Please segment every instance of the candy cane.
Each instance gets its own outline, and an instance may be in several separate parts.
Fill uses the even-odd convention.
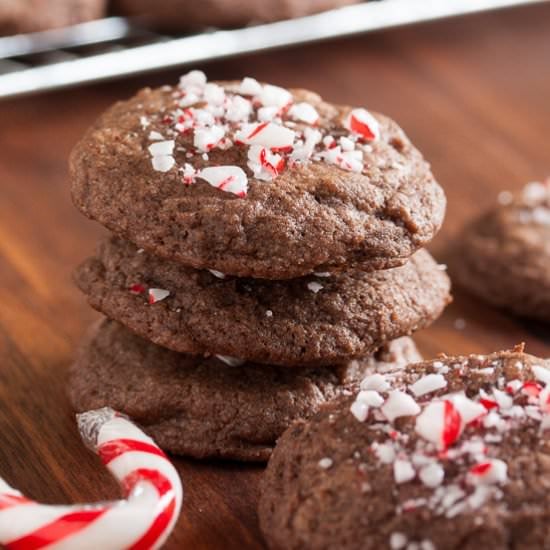
[[[143,550],[160,547],[170,534],[178,518],[182,506],[183,491],[178,473],[162,451],[152,440],[126,418],[107,408],[76,415],[82,439],[98,456],[120,484],[126,499],[105,503],[64,506],[43,505],[29,499],[8,485],[0,477],[0,546],[5,546],[9,550],[33,550],[43,548],[62,550],[74,549],[85,550]]]

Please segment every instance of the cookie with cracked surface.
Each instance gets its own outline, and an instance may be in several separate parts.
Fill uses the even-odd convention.
[[[232,356],[262,363],[287,366],[327,365],[342,364],[352,359],[369,355],[387,341],[427,326],[436,319],[449,301],[449,280],[427,251],[420,250],[405,265],[389,270],[369,273],[359,272],[334,274],[328,277],[312,276],[294,280],[274,281],[228,277],[220,278],[221,274],[189,268],[148,255],[127,241],[112,237],[100,243],[96,256],[85,261],[75,272],[75,282],[85,294],[91,306],[151,341],[176,351],[197,354],[211,353]]]
[[[550,178],[544,183],[534,182],[529,184],[516,196],[501,192],[500,199],[501,203],[466,228],[459,240],[458,250],[450,264],[460,284],[473,293],[490,303],[519,315],[550,322]]]
[[[114,0],[115,9],[121,14],[143,18],[150,25],[156,28],[171,30],[191,29],[205,27],[236,27],[258,22],[269,22],[299,17],[355,3],[360,0],[254,0],[236,2],[225,0],[202,0],[199,7],[198,3],[181,0]]]
[[[73,202],[84,214],[155,255],[198,269],[211,269],[236,276],[286,280],[319,271],[350,269],[375,270],[399,265],[434,237],[444,219],[445,197],[425,161],[395,122],[384,116],[324,102],[318,95],[304,90],[287,90],[248,79],[231,83],[207,83],[204,74],[196,71],[183,76],[179,86],[143,90],[130,100],[118,103],[102,116],[73,150],[70,163]]]
[[[403,549],[472,550],[485,547],[489,550],[546,548],[550,539],[550,361],[527,355],[519,348],[486,356],[448,357],[416,364],[389,375],[372,375],[361,381],[361,391],[352,398],[341,398],[325,407],[309,421],[296,421],[279,440],[264,477],[259,508],[260,525],[271,549]]]
[[[324,403],[354,388],[366,372],[375,371],[378,361],[394,369],[420,358],[412,340],[405,338],[393,342],[374,357],[352,363],[344,367],[309,369],[296,371],[270,366],[248,364],[230,367],[217,358],[202,358],[176,353],[147,342],[113,321],[106,320],[94,329],[72,369],[70,381],[70,395],[76,410],[83,411],[108,406],[125,413],[144,426],[145,430],[167,451],[199,458],[218,457],[247,461],[266,461],[277,439],[293,420],[311,416]]]
[[[79,23],[99,18],[103,16],[106,10],[106,0],[51,0],[46,3],[42,0],[0,0],[0,35],[7,35],[40,31]]]

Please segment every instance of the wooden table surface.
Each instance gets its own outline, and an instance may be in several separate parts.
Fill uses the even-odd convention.
[[[499,189],[518,189],[524,182],[550,175],[550,4],[366,35],[355,38],[210,64],[203,68],[211,78],[239,78],[247,75],[282,85],[312,88],[333,101],[360,105],[389,114],[399,122],[432,163],[434,172],[447,192],[449,206],[445,226],[430,248],[444,262],[447,246],[464,221],[494,202]],[[70,148],[96,116],[114,101],[128,96],[143,85],[176,81],[177,73],[171,73],[0,103],[0,475],[32,498],[53,503],[100,500],[117,496],[117,486],[80,442],[65,391],[67,370],[85,328],[97,317],[71,283],[71,269],[92,250],[103,229],[82,217],[70,204],[66,163]],[[185,485],[186,498],[181,519],[167,548],[262,548],[255,511],[261,467],[177,459],[177,465]],[[452,354],[491,352],[524,341],[532,354],[550,355],[548,327],[529,324],[496,311],[456,289],[454,303],[434,326],[418,334],[416,340],[426,357],[442,351]]]

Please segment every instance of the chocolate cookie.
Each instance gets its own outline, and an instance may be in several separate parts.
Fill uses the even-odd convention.
[[[144,17],[147,23],[157,28],[172,30],[190,29],[213,26],[218,27],[237,27],[256,22],[268,22],[299,17],[355,3],[360,0],[254,0],[236,2],[231,0],[203,0],[199,3],[186,0],[115,0],[115,9],[125,15]]]
[[[395,341],[375,359],[357,360],[345,367],[291,371],[282,368],[248,364],[231,368],[217,358],[198,358],[170,351],[145,341],[113,321],[102,321],[83,348],[72,370],[70,382],[70,395],[76,410],[83,411],[108,406],[125,413],[143,425],[146,430],[165,450],[198,458],[219,457],[250,461],[266,461],[276,440],[294,419],[310,417],[324,402],[351,391],[368,370],[375,370],[378,360],[394,368],[419,358],[411,339],[405,338]]]
[[[506,193],[500,195],[501,203],[466,228],[459,240],[458,250],[450,264],[461,285],[490,303],[507,309],[517,314],[550,322],[550,179],[543,183],[530,183],[515,197]]]
[[[426,251],[418,251],[407,264],[398,268],[372,273],[355,272],[282,281],[221,277],[219,273],[195,270],[148,255],[127,241],[112,237],[101,243],[96,256],[83,263],[75,273],[76,283],[87,296],[90,305],[149,340],[178,352],[197,354],[212,353],[238,357],[257,362],[285,366],[334,365],[371,354],[385,342],[427,326],[437,318],[449,300],[449,279]]]
[[[259,509],[260,525],[271,548],[298,549],[397,549],[446,550],[503,549],[530,550],[548,548],[550,536],[550,361],[539,359],[516,349],[486,356],[450,357],[413,365],[390,376],[374,375],[361,381],[362,392],[351,398],[343,398],[325,407],[309,422],[299,421],[289,428],[277,443],[265,475]]]
[[[6,35],[39,31],[83,22],[102,17],[106,9],[106,0],[50,0],[46,2],[42,0],[0,0],[0,35]]]
[[[400,265],[417,249],[430,241],[442,223],[446,201],[427,164],[396,123],[381,115],[323,102],[318,95],[302,90],[289,91],[248,79],[238,83],[207,83],[204,74],[196,71],[182,77],[179,86],[145,90],[108,110],[74,149],[71,158],[72,194],[75,205],[86,215],[106,225],[110,230],[154,254],[187,266],[212,269],[237,276],[284,280],[312,273],[356,267],[367,271]]]

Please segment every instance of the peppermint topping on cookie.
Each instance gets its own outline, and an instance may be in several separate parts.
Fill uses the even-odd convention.
[[[379,138],[379,126],[378,121],[366,110],[361,108],[352,110],[346,121],[346,127],[353,132],[360,135],[369,141],[373,141]]]
[[[202,169],[197,175],[197,177],[206,181],[212,186],[224,191],[231,192],[241,197],[246,196],[248,185],[248,180],[243,170],[236,166],[215,166]]]
[[[229,366],[233,367],[237,367],[242,365],[245,364],[245,360],[238,358],[230,356],[222,355],[215,355],[215,357],[221,361]]]
[[[292,94],[284,88],[268,84],[261,84],[253,78],[245,78],[237,85],[208,83],[205,74],[200,71],[192,71],[180,78],[177,88],[167,87],[173,98],[173,110],[148,117],[146,125],[140,118],[142,129],[156,122],[162,126],[162,131],[150,130],[148,137],[151,143],[148,147],[153,169],[160,172],[169,172],[175,169],[182,175],[182,182],[186,185],[195,184],[199,178],[219,189],[244,198],[247,193],[249,176],[260,182],[272,182],[286,170],[291,170],[297,165],[312,162],[325,162],[336,166],[343,170],[360,173],[365,167],[364,152],[370,151],[370,143],[380,138],[379,124],[374,116],[364,109],[354,109],[340,121],[329,120],[331,133],[320,125],[322,116],[314,106],[306,101],[295,103]],[[236,165],[219,166],[211,157],[215,150],[226,150],[233,147],[246,149],[245,155],[247,172]],[[175,156],[186,159],[181,164]],[[183,140],[177,138],[184,135],[190,137]]]
[[[432,490],[432,496],[403,501],[398,505],[397,514],[420,507],[428,507],[433,513],[451,518],[464,512],[478,509],[490,500],[497,502],[503,497],[503,488],[508,482],[508,456],[499,449],[503,441],[519,437],[523,433],[530,433],[544,441],[550,434],[550,368],[535,363],[534,358],[524,362],[496,355],[490,362],[477,357],[442,360],[428,363],[426,369],[396,371],[385,376],[378,373],[365,378],[350,408],[350,413],[377,437],[368,449],[380,464],[392,465],[394,482],[399,486],[415,481]],[[394,535],[392,547],[398,548],[406,540]],[[464,380],[464,390],[456,391],[458,379]]]
[[[170,294],[168,290],[156,288],[150,288],[148,292],[148,296],[149,304],[154,304],[167,298]]]

